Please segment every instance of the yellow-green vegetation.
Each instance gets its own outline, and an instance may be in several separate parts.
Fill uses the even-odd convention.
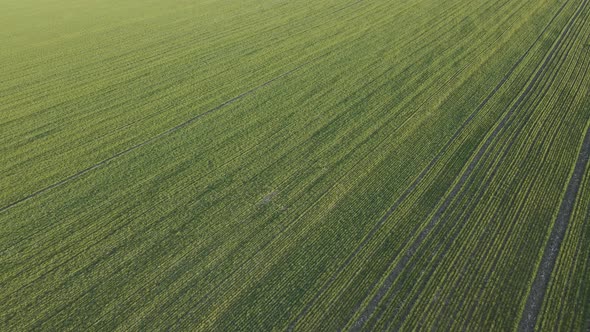
[[[278,330],[323,331],[350,330],[590,330],[590,0],[395,0],[299,0],[197,0],[143,1],[3,0],[0,14],[0,331],[43,330],[178,330],[255,331]]]

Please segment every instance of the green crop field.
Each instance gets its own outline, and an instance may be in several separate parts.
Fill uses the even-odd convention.
[[[167,0],[0,0],[0,331],[272,331],[378,331],[419,330],[462,331],[590,331],[590,0]]]

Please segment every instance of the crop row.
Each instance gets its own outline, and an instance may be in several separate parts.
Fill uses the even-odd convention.
[[[111,12],[96,7],[96,12],[112,16],[104,26],[81,22],[81,32],[0,53],[10,63],[0,89],[7,97],[0,110],[8,115],[0,120],[2,146],[0,191],[0,327],[4,329],[73,329],[302,330],[439,328],[444,329],[514,329],[523,317],[545,249],[561,205],[589,123],[588,96],[590,56],[587,49],[590,13],[587,0],[551,1],[406,1],[234,2],[214,1],[197,4],[178,2],[179,8],[156,11],[157,5],[147,3],[136,20],[119,21],[115,3]],[[537,324],[579,329],[587,324],[587,263],[580,263],[588,253],[588,173],[586,169],[546,290]]]

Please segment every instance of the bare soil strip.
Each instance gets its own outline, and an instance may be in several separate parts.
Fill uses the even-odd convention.
[[[473,171],[496,137],[505,126],[516,110],[523,102],[546,71],[547,67],[560,47],[569,31],[587,3],[587,0],[585,0],[574,14],[563,31],[532,79],[516,101],[494,129],[492,133],[488,137],[468,166],[443,203],[437,210],[427,225],[420,233],[405,253],[393,268],[379,289],[350,330],[354,331],[361,330],[370,317],[376,310],[383,297],[387,294],[401,272],[405,268],[409,261],[431,231],[436,225],[454,198],[459,192]],[[559,15],[564,3],[556,15]],[[394,208],[398,207],[394,204]]]
[[[248,264],[249,262],[258,252],[252,255],[225,277],[223,281],[218,284],[215,288],[203,296],[199,298],[196,302],[196,306],[202,303],[210,297],[210,294],[222,284],[232,277],[238,271]],[[326,289],[322,288],[322,289],[313,301],[313,303],[309,304],[304,311],[302,311],[296,319],[289,325],[288,330],[291,331],[295,326],[300,319],[303,318],[312,305],[317,299],[328,287],[325,287]],[[275,235],[268,241],[264,245],[259,251],[260,252],[267,248],[268,246],[282,236],[285,231],[295,223],[291,223],[290,225],[284,227]],[[394,69],[393,67],[387,70],[369,83],[363,86],[363,88],[370,85],[379,78],[383,77]],[[369,152],[365,154],[361,160],[365,160],[369,155],[380,147],[386,140],[384,138],[377,146]],[[348,172],[339,178],[337,182],[338,182],[343,178],[351,172],[349,171],[353,169],[361,162],[359,161],[353,165]],[[403,72],[408,71],[411,67],[415,65],[415,63],[405,68]],[[452,77],[449,81],[453,80],[462,70],[461,70]],[[420,106],[416,108],[418,110],[427,102],[423,102]],[[396,131],[394,131],[386,137],[387,138],[392,136]],[[444,88],[441,86],[437,91],[438,93]],[[472,114],[471,118],[473,116],[476,114]],[[449,82],[447,81],[445,84]]]
[[[334,282],[339,275],[348,267],[351,262],[372,238],[385,222],[413,191],[447,151],[457,138],[472,121],[475,117],[487,104],[512,75],[516,69],[534,47],[564,8],[567,3],[566,1],[556,13],[540,34],[526,51],[514,64],[506,74],[494,88],[461,125],[449,140],[419,175],[375,225],[359,245],[338,269],[334,275],[333,275],[289,326],[288,330],[292,332],[299,320],[303,318],[319,298]]]
[[[477,198],[472,202],[479,202],[498,172],[500,166],[503,165],[508,154],[512,150],[512,146],[517,142],[525,126],[534,112],[539,106],[542,98],[538,98],[535,102],[525,110],[529,113],[525,120],[521,121],[520,125],[507,145],[504,149],[501,157],[487,179],[484,184],[480,186]],[[448,238],[447,243],[444,250],[436,250],[437,259],[434,259],[434,253],[431,258],[433,267],[426,276],[425,280],[429,280],[436,266],[440,265],[440,262],[445,256],[450,249],[450,244],[454,243],[462,229],[459,222],[454,227],[453,235]],[[583,29],[579,29],[573,38],[569,38],[571,41],[567,47],[567,51],[560,57],[560,66],[554,69],[554,74],[550,77],[545,85],[544,89],[549,90],[553,84],[555,79],[563,69],[561,68],[565,60],[568,56],[573,47],[574,41]],[[400,315],[399,322],[403,322],[417,299],[417,295],[422,291],[418,290],[413,300],[406,307],[405,313]],[[461,224],[469,219],[477,204],[472,204],[466,213],[461,219]],[[541,154],[542,144],[535,151],[531,150],[527,154],[537,155]],[[527,190],[525,197],[529,196],[532,187]],[[406,269],[413,269],[415,264],[410,264]],[[474,177],[469,182],[468,187],[474,183]],[[520,214],[522,207],[516,215]],[[543,140],[539,136],[537,140]],[[545,93],[540,94],[545,96]],[[398,328],[394,328],[396,331]]]
[[[582,178],[590,158],[590,125],[586,132],[573,172],[569,181],[556,219],[546,246],[534,280],[529,293],[521,318],[518,329],[521,331],[534,331],[543,301],[556,260],[571,217]]]

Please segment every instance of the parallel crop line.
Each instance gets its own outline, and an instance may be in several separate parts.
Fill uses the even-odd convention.
[[[525,123],[527,123],[530,116],[525,120],[521,121],[523,123],[515,133],[507,146],[508,147],[503,147],[504,152],[499,162],[496,162],[496,166],[486,181],[481,187],[482,189],[478,190],[479,193],[477,199],[471,199],[470,202],[479,202],[482,196],[486,189],[490,184],[492,179],[497,172],[500,165],[502,165],[507,153],[515,142]],[[539,145],[536,152],[534,153],[530,149],[526,155],[538,155],[543,152],[541,150],[544,145]],[[476,204],[470,204],[470,211],[465,218],[465,215],[462,220],[468,219],[474,209]],[[528,107],[529,110],[533,110],[537,107],[540,102],[539,98],[536,103]],[[550,140],[549,146],[552,146],[557,134],[557,131]],[[555,69],[554,77],[559,73],[561,73],[561,70]],[[547,154],[544,154],[543,160],[547,159]],[[562,121],[559,126],[560,127],[564,125],[564,122]],[[538,137],[542,135],[542,133],[538,133]],[[573,65],[571,62],[568,69]],[[582,73],[577,73],[580,74],[575,77],[582,75]],[[454,237],[450,240],[454,242]],[[535,141],[539,140],[539,138],[536,138]],[[567,54],[563,56],[567,58]],[[456,281],[459,282],[460,278]],[[545,88],[549,90],[549,87]],[[546,141],[549,138],[545,138]],[[524,196],[528,197],[528,194]],[[533,167],[532,165],[528,168]],[[525,199],[522,201],[526,201],[526,198]],[[569,39],[574,39],[573,37]],[[468,266],[466,264],[465,268]],[[581,29],[578,33],[580,33]]]
[[[288,330],[293,330],[298,322],[303,318],[319,298],[335,281],[338,276],[349,266],[352,261],[366,245],[383,225],[386,221],[420,183],[423,179],[450,147],[467,126],[504,84],[528,54],[542,36],[565,5],[565,3],[537,38],[525,52],[510,69],[502,79],[462,124],[432,160],[395,202],[352,253],[322,287],[314,297],[290,324]]]
[[[269,244],[275,241],[285,230],[286,229],[281,229],[281,231],[266,244]],[[234,273],[247,263],[251,258],[247,260],[244,263],[234,271]],[[197,301],[197,303],[201,303],[203,299],[208,297],[208,295],[204,295],[201,299],[202,300]],[[233,274],[233,273],[229,275],[223,280],[225,280],[229,279]],[[341,178],[345,176],[351,172],[346,172]],[[394,132],[387,136],[388,137],[392,136],[395,132]],[[439,90],[443,88],[441,87],[440,87]],[[263,247],[266,248],[266,245]]]
[[[92,171],[101,167],[118,158],[128,154],[133,151],[142,147],[148,145],[177,131],[191,124],[197,120],[205,116],[215,112],[247,96],[252,94],[276,81],[293,73],[329,54],[325,54],[319,56],[273,78],[241,94],[230,99],[215,107],[197,115],[171,128],[111,156],[91,166],[37,191],[0,208],[1,213],[19,204],[29,200],[43,193],[72,181]]]
[[[451,288],[450,293],[447,297],[447,299],[450,298],[459,287],[462,282],[464,275],[467,271],[467,268],[473,263],[465,263],[460,275],[455,281],[454,285]],[[497,253],[503,251],[505,246],[506,246],[507,238],[505,238],[502,244],[496,252],[496,257],[492,259],[493,263],[492,266],[494,266],[496,265],[500,255]],[[549,146],[552,146],[559,130],[557,130],[550,140]],[[513,231],[510,230],[515,226],[515,223],[511,223],[509,227],[505,234],[509,234]],[[542,153],[540,145],[535,153],[529,152],[528,154],[536,155],[537,154]],[[486,258],[492,251],[490,245],[485,252]],[[470,257],[470,262],[474,262],[476,256],[472,253]],[[521,213],[519,207],[519,213],[518,211],[513,219],[518,220],[518,217]],[[547,161],[548,153],[547,151],[543,157],[543,162]],[[487,229],[481,233],[480,240],[488,231]],[[480,272],[484,265],[479,265],[476,270]],[[558,129],[565,125],[565,121],[562,121],[559,126]],[[464,299],[462,299],[460,304],[456,307],[461,308],[464,301]],[[527,193],[524,197],[523,202],[527,200],[526,198],[530,195]],[[491,219],[492,220],[496,219],[497,211]],[[453,316],[456,316],[458,310],[456,310]],[[535,166],[529,165],[528,169],[529,168],[533,168]],[[472,200],[475,202],[479,201],[479,197],[478,199]],[[481,260],[486,262],[488,258],[487,258]],[[489,279],[489,274],[486,278],[486,280]],[[486,229],[490,227],[489,223]],[[479,239],[476,243],[480,243]],[[522,172],[527,173],[527,170]],[[468,288],[471,289],[472,285]],[[504,176],[505,179],[508,176]],[[495,269],[492,267],[492,271]],[[485,285],[488,282],[484,282]],[[451,321],[455,321],[452,318]],[[471,319],[467,319],[468,322]],[[538,134],[540,137],[541,133]]]
[[[486,180],[480,187],[477,198],[470,200],[469,208],[465,215],[462,211],[462,221],[469,220],[477,204],[485,193],[498,172],[500,166],[504,164],[504,161],[522,131],[524,124],[528,123],[529,116],[526,120],[522,121],[522,125],[518,129],[512,136],[513,136],[508,145],[502,148],[504,151],[501,157],[497,162],[492,172],[488,175]],[[452,243],[454,243],[459,234],[462,230],[461,223],[456,223],[454,232],[449,238],[445,240],[447,244],[443,250],[434,250],[435,254],[432,255],[439,255],[432,263],[432,268],[426,278],[426,280],[430,279],[429,277],[434,271],[448,252]],[[409,312],[413,307],[415,302],[418,300],[418,296],[421,291],[415,291],[416,293],[415,297],[406,306],[406,310],[399,319],[400,323],[404,322]],[[534,180],[529,186],[516,215],[513,219],[518,220],[517,216],[521,214],[524,207],[524,202],[526,202],[533,187]],[[543,144],[539,144],[536,151],[529,150],[527,155],[538,155],[542,153]],[[541,99],[537,99],[536,103],[528,107],[528,110],[535,110]],[[552,146],[557,133],[551,137],[549,146]],[[473,183],[474,179],[473,176],[468,187]],[[554,77],[555,77],[560,70],[556,69]],[[541,174],[535,174],[535,177],[539,177]],[[400,327],[398,326],[393,328],[396,330]],[[529,165],[529,169],[535,166]],[[544,140],[550,139],[546,136]],[[560,126],[565,122],[561,121]],[[511,226],[517,225],[514,222]],[[550,89],[550,84],[546,89]],[[539,137],[543,133],[538,133]],[[392,296],[389,301],[393,300]],[[389,326],[385,329],[389,330]],[[387,323],[390,324],[392,320]],[[581,30],[577,32],[579,34]]]
[[[544,73],[547,66],[552,59],[554,54],[560,47],[566,35],[580,13],[587,0],[585,0],[574,15],[573,15],[568,24],[538,70],[535,75],[520,96],[494,129],[476,154],[443,203],[435,213],[427,225],[413,242],[405,254],[400,259],[391,271],[380,288],[371,300],[354,325],[351,330],[357,331],[362,329],[366,321],[375,311],[378,305],[381,300],[389,290],[414,253],[422,243],[441,217],[473,171],[476,166],[495,138],[504,127],[515,111],[529,94],[533,87]],[[564,7],[565,3],[560,9]]]
[[[521,331],[534,331],[549,282],[568,224],[571,217],[574,205],[583,175],[590,158],[590,124],[589,122],[576,162],[566,189],[553,227],[550,234],[541,260],[538,266],[538,269],[528,295],[518,328]]]

